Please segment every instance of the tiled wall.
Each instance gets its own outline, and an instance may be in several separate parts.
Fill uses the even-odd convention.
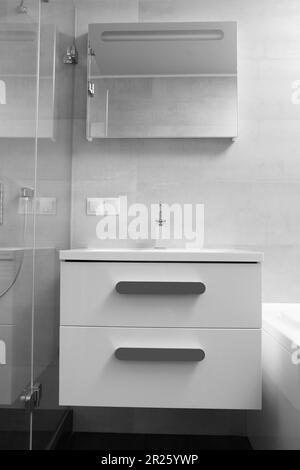
[[[299,279],[300,275],[300,149],[300,107],[291,103],[292,82],[300,78],[300,40],[298,26],[300,19],[300,1],[259,0],[116,0],[78,1],[77,35],[81,54],[81,63],[76,70],[76,92],[73,151],[72,247],[98,247],[104,244],[95,238],[97,218],[85,216],[85,198],[89,196],[110,196],[127,195],[129,202],[151,203],[157,201],[187,203],[204,202],[206,215],[205,240],[206,247],[240,247],[263,250],[266,256],[263,280],[263,297],[265,301],[300,301]],[[238,26],[239,137],[235,143],[225,140],[114,140],[86,142],[85,137],[86,100],[85,85],[86,71],[83,56],[85,51],[88,22],[130,22],[237,20]]]

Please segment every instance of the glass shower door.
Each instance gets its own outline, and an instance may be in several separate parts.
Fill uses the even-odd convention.
[[[42,396],[38,407],[33,411],[33,449],[53,448],[59,436],[59,430],[65,427],[67,414],[66,410],[59,406],[58,388],[59,330],[59,250],[70,248],[71,180],[73,109],[73,93],[74,67],[64,63],[64,55],[74,40],[74,22],[75,12],[73,0],[64,0],[56,1],[50,0],[50,2],[41,2],[39,80],[38,111],[38,134],[36,179],[35,272],[34,292],[35,296],[33,348],[33,382],[42,384]]]
[[[32,385],[32,344],[34,297],[33,284],[34,274],[35,217],[34,205],[36,182],[38,62],[39,40],[39,0],[29,0],[26,4],[19,0],[0,0],[0,449],[29,449],[31,445],[31,427],[32,415],[28,406],[25,402],[26,393]]]

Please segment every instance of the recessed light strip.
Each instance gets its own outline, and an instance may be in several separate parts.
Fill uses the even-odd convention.
[[[217,29],[214,30],[210,29],[205,30],[175,30],[161,31],[157,30],[141,31],[104,31],[101,35],[101,40],[106,42],[125,41],[181,41],[210,40],[222,40],[224,37],[224,31]]]

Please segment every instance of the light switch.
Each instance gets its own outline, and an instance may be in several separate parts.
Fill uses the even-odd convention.
[[[116,215],[116,216],[120,214],[120,198],[119,197],[115,198],[87,198],[87,215],[96,215],[100,216],[109,215]]]

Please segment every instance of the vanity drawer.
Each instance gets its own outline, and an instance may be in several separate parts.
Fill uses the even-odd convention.
[[[60,405],[77,406],[182,408],[231,409],[259,409],[261,405],[261,334],[259,330],[213,330],[161,328],[150,328],[60,327]]]
[[[165,327],[248,328],[261,328],[261,265],[257,263],[166,263],[150,262],[146,263],[118,262],[61,262],[61,325],[102,326]]]

